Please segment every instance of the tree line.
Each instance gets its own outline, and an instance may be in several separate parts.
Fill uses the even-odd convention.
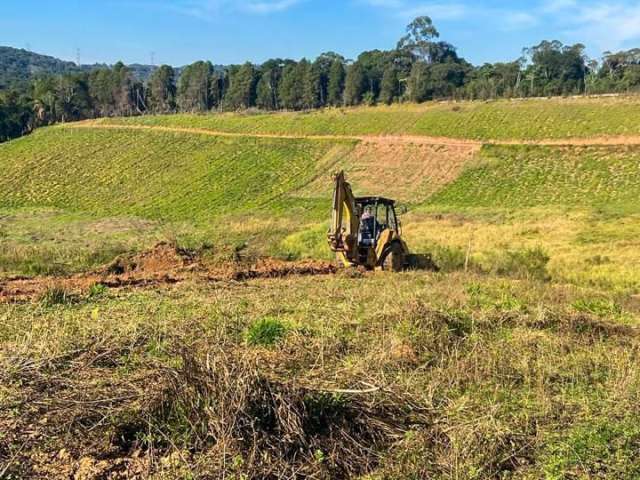
[[[314,60],[271,59],[260,65],[248,63],[216,69],[209,61],[199,61],[185,67],[179,73],[167,64],[157,68],[146,83],[137,80],[129,68],[122,63],[88,72],[43,76],[34,80],[27,92],[8,91],[0,95],[0,141],[27,133],[38,126],[98,117],[185,112],[235,111],[253,108],[267,111],[290,110],[308,110],[316,108],[418,102],[439,99],[487,99],[627,92],[640,90],[640,49],[604,54],[601,62],[587,58],[583,44],[565,45],[558,41],[547,41],[523,50],[523,55],[515,61],[474,66],[458,55],[455,46],[439,39],[440,34],[429,17],[415,18],[394,49],[386,51],[376,50],[363,52],[353,62],[334,52],[324,53]]]

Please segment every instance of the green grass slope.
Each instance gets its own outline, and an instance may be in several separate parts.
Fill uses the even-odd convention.
[[[561,147],[533,146],[484,146],[476,164],[471,164],[455,181],[447,185],[430,199],[428,204],[455,207],[496,207],[517,209],[527,207],[550,205],[605,207],[612,210],[640,211],[640,205],[637,200],[640,196],[640,152],[638,148],[621,146]]]
[[[236,133],[304,135],[351,135],[404,134],[438,136],[479,140],[527,140],[556,139],[572,137],[585,138],[592,136],[640,134],[640,97],[621,97],[617,98],[587,98],[508,100],[489,102],[430,103],[421,105],[402,105],[323,110],[308,113],[230,114],[152,116],[119,119],[101,119],[100,123],[211,129],[217,131]]]
[[[362,141],[333,138],[276,138],[204,135],[196,132],[136,129],[80,128],[68,125],[42,129],[27,137],[0,145],[0,273],[17,274],[78,271],[105,261],[106,253],[145,248],[166,239],[189,245],[214,244],[219,251],[240,248],[259,255],[266,254],[289,258],[330,258],[325,237],[329,213],[331,172],[345,167],[357,194],[379,194],[398,199],[411,207],[403,221],[406,239],[414,252],[435,252],[444,269],[464,269],[466,257],[483,271],[503,270],[504,253],[541,248],[550,256],[549,271],[552,279],[640,292],[640,244],[635,226],[640,215],[640,149],[636,146],[602,146],[466,145],[428,145],[394,138]],[[252,122],[250,132],[266,128],[260,123],[286,118],[306,120],[318,116],[340,114],[338,110],[324,113],[251,116],[230,115],[149,117],[125,120],[132,123],[189,122],[223,121]],[[405,122],[415,113],[452,107],[439,105],[347,110],[346,115],[402,114]],[[494,104],[465,104],[461,108],[510,108],[518,103],[499,102]],[[597,108],[593,100],[561,100],[557,104],[581,103]],[[601,100],[601,104],[627,108],[616,100]],[[554,102],[535,101],[542,105],[555,106]]]
[[[50,128],[41,130],[28,137],[0,146],[0,207],[55,207],[69,210],[90,212],[100,216],[131,215],[154,219],[173,220],[194,220],[254,210],[267,204],[277,205],[283,203],[287,194],[314,180],[318,172],[316,166],[326,160],[331,161],[352,148],[352,142],[217,137],[160,132],[118,131]]]

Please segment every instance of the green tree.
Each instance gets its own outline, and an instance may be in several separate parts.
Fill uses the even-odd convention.
[[[208,111],[211,107],[211,84],[213,69],[213,65],[209,62],[199,61],[185,67],[179,78],[177,92],[178,104],[180,110],[190,112],[201,112]]]
[[[430,72],[429,65],[423,61],[414,62],[408,82],[407,93],[410,101],[418,103],[428,100],[432,97],[432,92],[429,85],[430,81]]]
[[[306,109],[312,109],[320,106],[321,88],[321,84],[320,73],[316,67],[304,58],[298,64],[298,75],[301,80],[302,87],[301,104],[301,108]]]
[[[30,99],[12,90],[5,92],[0,92],[0,142],[21,136],[31,131],[33,127],[33,113]]]
[[[530,84],[529,95],[557,95],[584,92],[585,81],[588,74],[587,58],[584,52],[585,48],[582,44],[567,46],[558,41],[544,41],[539,44],[524,51],[530,62],[527,73]]]
[[[331,73],[331,69],[335,61],[339,61],[342,66],[345,60],[344,57],[334,52],[327,52],[320,55],[313,64],[313,66],[319,78],[320,87],[319,96],[319,106],[325,106],[332,103],[329,100],[329,90]],[[344,71],[342,76],[344,79]]]
[[[212,108],[221,109],[224,103],[224,98],[229,86],[229,76],[227,70],[212,72],[210,86],[210,99]]]
[[[152,111],[156,113],[165,113],[174,112],[176,105],[176,95],[175,72],[173,68],[167,65],[163,65],[154,71],[149,81],[149,106]]]
[[[261,66],[261,74],[260,79],[257,85],[256,100],[256,105],[260,108],[266,110],[275,110],[279,109],[279,103],[278,92],[279,86],[282,76],[282,69],[285,61],[278,59],[270,59]]]
[[[33,100],[33,107],[36,121],[38,125],[50,125],[58,120],[58,116],[56,108],[57,106],[56,77],[52,76],[44,76],[35,79],[32,84]]]
[[[255,67],[251,63],[247,62],[239,68],[231,73],[229,77],[229,86],[224,98],[226,108],[234,110],[249,108],[255,106],[257,74]]]
[[[397,71],[394,65],[388,64],[384,71],[381,83],[379,101],[388,105],[392,103],[398,99],[400,86]]]
[[[138,104],[138,99],[136,93],[139,93],[139,86],[136,87],[132,74],[129,68],[121,62],[117,62],[113,67],[111,71],[111,79],[112,95],[115,115],[124,116],[131,115],[136,112]]]
[[[345,77],[344,100],[344,105],[351,106],[358,105],[361,103],[364,92],[364,83],[365,79],[363,70],[361,66],[357,61],[347,68],[346,79]]]
[[[92,105],[87,78],[84,74],[66,74],[58,77],[56,88],[56,112],[58,116],[58,120],[63,122],[80,120],[88,118],[92,116]]]
[[[343,104],[343,97],[345,78],[345,72],[344,61],[340,59],[334,59],[331,64],[328,76],[327,97],[327,102],[329,105],[336,106]]]
[[[115,102],[114,93],[116,89],[116,80],[112,69],[105,68],[92,71],[89,77],[89,90],[94,106],[96,116],[110,116],[115,114]]]
[[[420,16],[413,20],[406,28],[406,35],[400,39],[397,45],[397,50],[406,50],[427,63],[433,62],[432,56],[434,52],[434,47],[433,40],[440,36],[430,17],[426,16]]]
[[[301,70],[296,63],[291,62],[285,66],[282,75],[282,79],[279,88],[279,97],[281,106],[286,109],[291,110],[298,110],[302,108],[303,80],[300,74]]]

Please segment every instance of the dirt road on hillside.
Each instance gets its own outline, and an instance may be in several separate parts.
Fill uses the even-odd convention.
[[[273,139],[299,139],[356,141],[380,144],[440,145],[447,146],[474,147],[479,148],[483,145],[529,145],[552,146],[625,146],[640,145],[640,135],[631,135],[601,136],[582,138],[576,138],[533,140],[520,140],[516,139],[504,140],[488,140],[484,141],[443,137],[416,135],[314,135],[263,133],[244,133],[221,131],[199,128],[135,125],[122,125],[98,123],[94,119],[65,125],[58,128],[77,129],[75,128],[93,129],[134,130],[194,134],[218,137],[243,137]]]

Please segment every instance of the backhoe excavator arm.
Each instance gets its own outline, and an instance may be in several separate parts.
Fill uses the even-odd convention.
[[[350,184],[346,180],[343,170],[334,176],[334,183],[333,208],[332,221],[328,236],[329,245],[333,251],[343,256],[343,260],[347,263],[353,262],[357,257],[357,243],[360,221],[355,199],[352,192]]]

